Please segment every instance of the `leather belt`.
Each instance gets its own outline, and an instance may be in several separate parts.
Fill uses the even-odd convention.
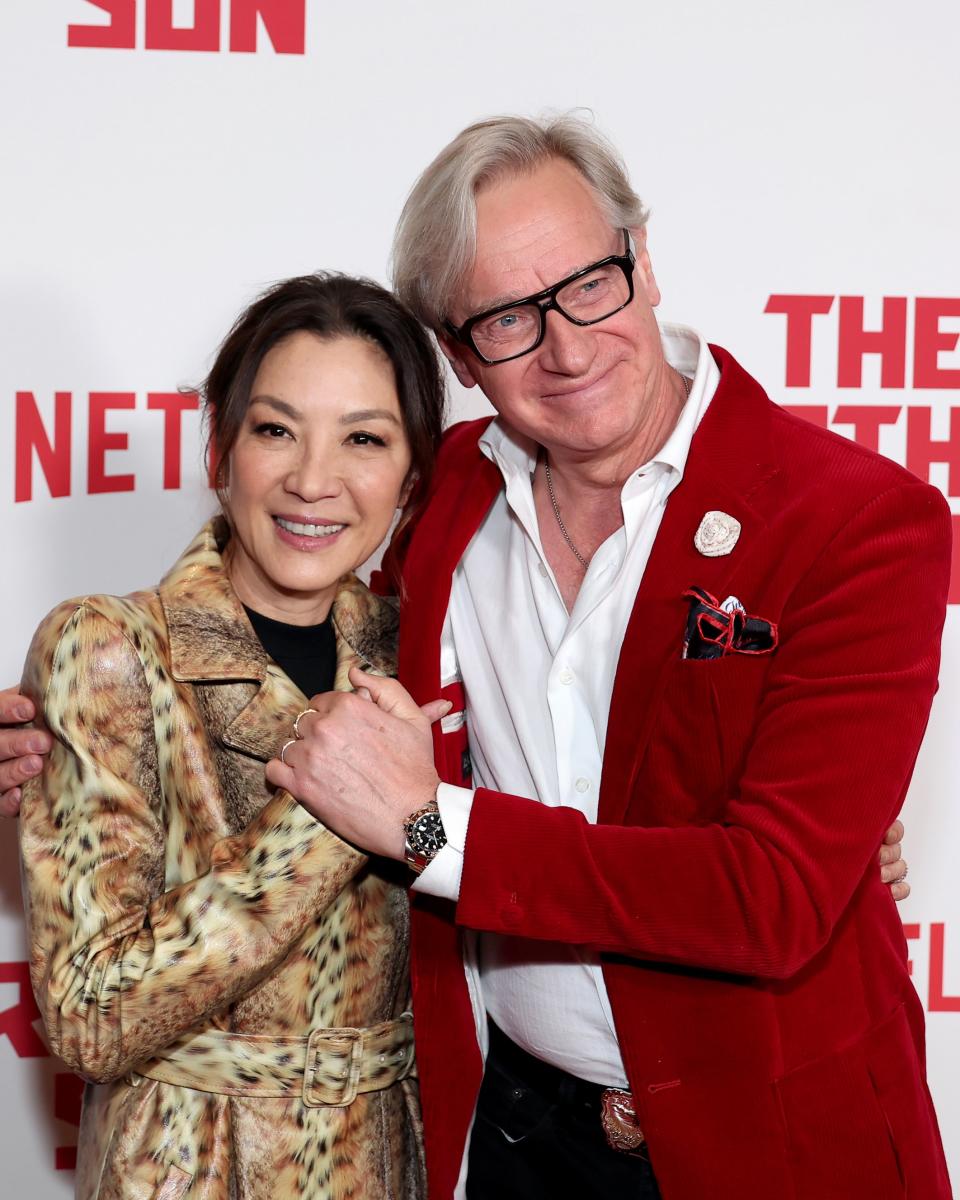
[[[646,1158],[645,1137],[640,1127],[632,1094],[624,1089],[610,1087],[582,1079],[531,1055],[511,1040],[493,1021],[488,1020],[490,1058],[499,1061],[514,1075],[554,1103],[587,1110],[594,1117],[598,1116],[606,1143],[611,1149],[637,1157]]]
[[[381,1090],[406,1077],[414,1064],[413,1017],[406,1012],[398,1019],[363,1028],[319,1028],[304,1036],[274,1036],[252,1035],[209,1029],[180,1039],[153,1060],[139,1065],[131,1074],[131,1082],[138,1083],[141,1077],[200,1091],[241,1097],[298,1098],[308,1107],[347,1106],[361,1093]]]

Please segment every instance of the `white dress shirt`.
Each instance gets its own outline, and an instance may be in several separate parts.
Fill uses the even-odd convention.
[[[719,371],[703,339],[689,329],[664,325],[661,334],[667,362],[692,380],[690,395],[664,447],[629,476],[621,491],[623,523],[594,553],[571,613],[567,612],[541,542],[531,486],[539,448],[495,420],[480,440],[481,450],[500,468],[505,485],[456,568],[441,646],[441,673],[444,686],[461,678],[466,692],[468,733],[474,785],[579,810],[595,824],[609,708],[620,649],[632,608],[670,494],[681,481],[692,438],[719,382]],[[573,1074],[607,1086],[628,1086],[598,958],[569,945],[484,933],[480,935],[476,961],[466,966],[479,1025],[484,1009],[515,1042],[539,1058]],[[448,843],[414,883],[416,890],[457,900],[467,826],[475,792],[441,783],[437,795]]]

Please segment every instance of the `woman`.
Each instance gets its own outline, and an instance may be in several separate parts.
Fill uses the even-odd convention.
[[[348,687],[349,668],[394,672],[396,611],[350,574],[380,546],[400,505],[407,521],[427,483],[442,425],[443,381],[428,336],[388,292],[363,280],[317,275],[281,282],[243,313],[221,348],[204,388],[224,514],[207,524],[158,587],[123,598],[93,596],[66,602],[43,621],[29,653],[24,682],[56,740],[42,775],[23,789],[22,851],[33,983],[53,1051],[89,1080],[79,1139],[77,1196],[227,1199],[415,1197],[422,1191],[407,971],[407,915],[402,873],[365,857],[321,827],[287,795],[266,786],[262,765],[279,751],[312,693]]]

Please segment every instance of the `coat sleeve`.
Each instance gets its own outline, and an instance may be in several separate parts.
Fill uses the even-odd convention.
[[[367,860],[318,823],[286,793],[277,793],[241,834],[221,840],[213,849],[207,874],[165,891],[165,827],[158,781],[152,701],[141,658],[121,628],[93,609],[75,602],[56,609],[38,630],[29,653],[23,683],[56,740],[41,777],[25,786],[21,819],[21,858],[33,987],[53,1051],[78,1073],[101,1083],[118,1077],[253,988],[282,961],[300,935]]]
[[[797,586],[780,621],[781,641],[772,661],[742,773],[729,790],[723,823],[667,828],[591,825],[576,811],[482,790],[476,792],[467,835],[457,921],[468,927],[536,939],[547,939],[628,956],[771,978],[790,978],[822,948],[867,870],[876,871],[876,849],[905,795],[935,692],[950,566],[950,515],[937,491],[918,483],[901,485],[875,498],[844,523]]]

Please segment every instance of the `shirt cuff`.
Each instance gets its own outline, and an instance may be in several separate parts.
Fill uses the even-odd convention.
[[[470,789],[439,783],[437,790],[437,801],[441,818],[447,838],[447,843],[414,881],[411,890],[457,902],[459,897],[466,834],[475,793]]]

